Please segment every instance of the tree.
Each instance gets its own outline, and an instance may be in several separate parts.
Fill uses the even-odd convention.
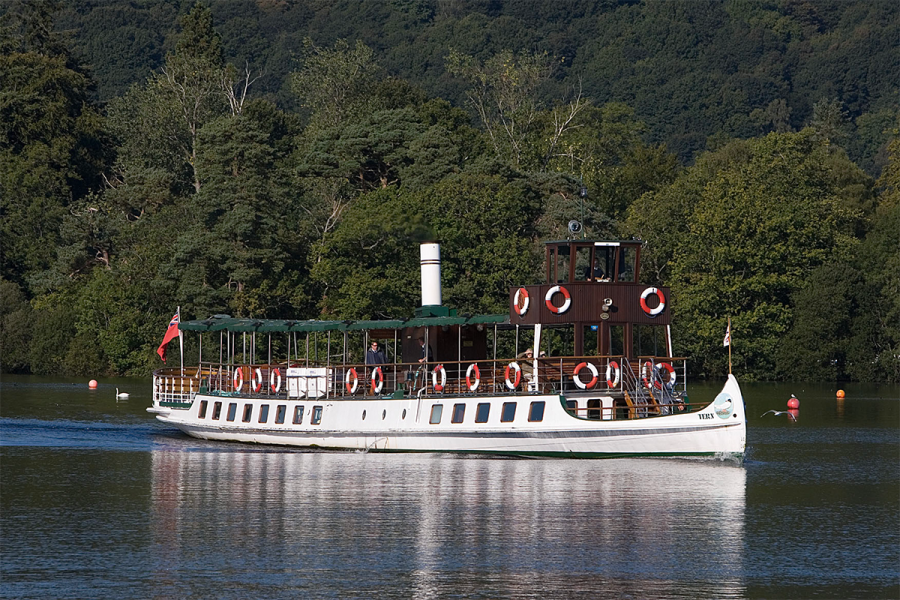
[[[671,284],[678,323],[674,336],[694,359],[697,371],[704,374],[724,373],[724,355],[718,350],[728,315],[733,318],[735,365],[748,376],[763,379],[775,377],[779,345],[793,322],[793,294],[803,288],[812,270],[832,260],[845,261],[857,244],[855,236],[865,215],[845,201],[855,194],[854,186],[834,176],[827,163],[834,158],[825,146],[816,142],[812,130],[794,134],[771,134],[763,139],[731,144],[713,155],[703,158],[667,189],[645,196],[630,209],[628,228],[659,248],[649,263],[663,282]],[[859,180],[866,177],[857,170]]]

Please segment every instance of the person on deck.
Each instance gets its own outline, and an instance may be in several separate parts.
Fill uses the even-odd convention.
[[[526,382],[530,384],[534,382],[535,378],[534,363],[533,350],[530,348],[516,356],[522,370],[522,375]]]
[[[373,341],[370,348],[367,352],[365,361],[366,365],[382,365],[387,363],[387,361],[384,353],[380,348],[378,342]]]
[[[426,351],[426,346],[424,337],[419,337],[418,341],[421,347],[421,357],[418,362],[423,363],[429,362],[427,363],[433,362],[433,354],[432,349],[429,344]]]

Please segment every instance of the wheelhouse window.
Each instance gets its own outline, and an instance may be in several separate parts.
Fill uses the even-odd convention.
[[[249,423],[251,419],[253,404],[245,404],[243,412],[242,421]]]
[[[543,420],[544,411],[545,405],[545,401],[538,401],[530,403],[528,422],[539,422]]]
[[[229,403],[227,417],[227,421],[235,421],[237,403]]]
[[[304,415],[304,405],[297,405],[295,409],[293,417],[293,424],[302,424]]]
[[[215,420],[219,420],[221,416],[222,402],[216,402],[214,403],[212,419]]]
[[[501,422],[512,422],[515,418],[516,408],[517,402],[506,402],[502,404],[501,418]]]
[[[429,424],[438,424],[441,422],[443,406],[442,404],[436,404],[432,406]]]
[[[208,401],[204,400],[200,402],[198,416],[199,419],[205,419],[207,411],[207,409]]]
[[[258,422],[261,423],[267,423],[268,420],[269,406],[268,404],[264,404],[260,406]]]
[[[275,423],[278,424],[283,424],[285,420],[286,412],[286,405],[278,405],[276,410],[276,414]]]
[[[637,251],[636,247],[624,246],[619,248],[618,281],[632,283],[636,282],[636,273]]]
[[[479,403],[476,408],[475,423],[487,423],[490,411],[490,403]]]
[[[323,408],[322,406],[314,406],[311,412],[312,415],[311,420],[311,425],[316,425],[320,424],[322,420]]]
[[[465,403],[454,404],[451,423],[462,423],[464,419],[465,411]]]

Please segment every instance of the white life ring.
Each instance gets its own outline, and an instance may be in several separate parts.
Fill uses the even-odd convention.
[[[582,390],[591,389],[595,386],[598,380],[598,370],[594,364],[586,362],[581,362],[573,369],[573,380],[577,387]],[[592,379],[587,384],[583,383],[579,376],[579,372],[586,366],[592,375]]]
[[[620,377],[621,371],[620,367],[616,361],[610,361],[607,367],[606,372],[607,386],[610,388],[614,388],[618,385]]]
[[[520,287],[516,292],[514,296],[514,309],[519,316],[524,316],[528,310],[530,302],[530,298],[528,292],[524,287]],[[520,296],[523,300],[520,308]]]
[[[556,285],[549,289],[545,296],[545,303],[547,307],[552,313],[557,314],[565,313],[571,307],[571,297],[569,291],[563,286]],[[564,301],[561,306],[557,307],[551,302],[556,293],[561,293],[564,297]]]
[[[233,378],[233,386],[235,392],[240,392],[243,386],[244,382],[242,370],[242,367],[236,367],[234,371]]]
[[[443,391],[446,385],[447,375],[446,370],[441,363],[433,369],[432,374],[432,384],[435,391],[439,392]],[[440,374],[440,385],[438,382],[438,374]]]
[[[666,305],[666,299],[663,293],[658,288],[650,287],[644,290],[640,298],[640,304],[643,311],[652,318],[662,313]],[[659,301],[658,307],[651,309],[645,300],[651,295],[656,295]]]
[[[646,361],[641,367],[640,372],[642,379],[643,385],[649,389],[653,386],[652,378],[653,368],[653,363],[650,361]]]
[[[272,393],[277,394],[280,390],[282,383],[282,376],[279,369],[277,368],[271,370],[270,373],[269,383]]]
[[[505,369],[505,384],[510,390],[514,390],[520,385],[522,371],[520,365],[516,362],[510,362]],[[515,370],[515,377],[514,381],[510,379],[511,370]]]
[[[661,389],[663,385],[674,386],[677,380],[677,375],[672,365],[666,362],[656,363],[655,367],[659,372],[666,371],[668,374],[668,381],[664,382],[660,379],[655,379],[654,384],[658,389]]]
[[[371,376],[371,380],[373,388],[374,394],[379,394],[382,389],[384,384],[384,380],[383,373],[381,367],[376,367],[372,372]]]
[[[478,367],[476,363],[472,363],[468,368],[466,374],[466,384],[469,391],[472,392],[476,391],[480,384],[480,372]],[[474,384],[471,378],[474,371]]]
[[[350,368],[347,372],[345,376],[345,386],[347,390],[351,395],[355,393],[358,388],[359,379],[355,368]],[[351,375],[352,377],[352,385],[351,382]]]
[[[262,374],[261,369],[257,367],[251,371],[251,381],[250,388],[254,393],[258,393],[261,389],[263,382],[263,378]]]

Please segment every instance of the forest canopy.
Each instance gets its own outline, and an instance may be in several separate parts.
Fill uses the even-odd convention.
[[[900,109],[898,105],[900,10],[894,2],[695,1],[543,2],[445,0],[400,2],[220,1],[38,1],[6,3],[0,10],[0,364],[3,372],[145,374],[160,364],[154,348],[177,305],[187,319],[225,313],[240,317],[349,319],[410,316],[418,299],[416,243],[432,237],[443,241],[445,301],[464,312],[505,312],[508,287],[540,280],[543,240],[565,238],[568,220],[579,219],[590,237],[644,239],[644,282],[671,287],[676,318],[672,336],[696,374],[715,378],[726,370],[720,339],[732,317],[735,368],[752,379],[804,378],[900,382]]]

